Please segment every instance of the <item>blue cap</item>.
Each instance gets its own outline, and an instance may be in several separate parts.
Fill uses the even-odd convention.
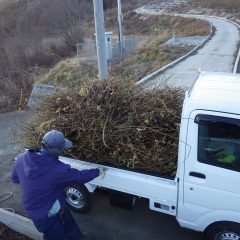
[[[73,146],[72,142],[66,138],[65,137],[63,133],[59,131],[55,130],[51,130],[44,135],[42,143],[43,143],[43,148],[46,149],[63,149],[61,150],[68,148],[72,148]]]

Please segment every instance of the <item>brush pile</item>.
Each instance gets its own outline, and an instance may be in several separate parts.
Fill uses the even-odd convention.
[[[42,105],[31,124],[27,126],[26,132],[24,137],[25,145],[34,148],[39,147],[43,135],[48,131],[54,129],[62,131],[66,137],[72,140],[75,145],[71,152],[80,159],[95,163],[108,164],[120,167],[124,167],[161,175],[174,175],[176,171],[178,140],[180,121],[180,117],[184,95],[183,90],[165,87],[160,89],[154,89],[150,91],[143,91],[133,83],[128,83],[121,81],[108,80],[82,84],[81,89],[77,92],[67,92],[57,94],[47,99]]]

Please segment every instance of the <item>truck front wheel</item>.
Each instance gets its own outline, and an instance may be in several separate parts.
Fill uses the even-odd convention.
[[[83,213],[85,213],[89,211],[91,207],[91,198],[90,194],[87,189],[84,185],[73,185],[75,186],[66,187],[65,190],[66,196],[66,200],[68,204],[69,208],[76,212]]]
[[[232,222],[220,222],[209,227],[205,232],[204,236],[204,240],[240,240],[240,224]]]

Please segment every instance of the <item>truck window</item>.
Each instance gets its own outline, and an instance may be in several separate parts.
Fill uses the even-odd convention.
[[[201,119],[201,115],[202,116],[202,120],[194,121],[198,123],[198,160],[199,162],[223,168],[229,169],[235,171],[240,171],[240,121],[235,119],[216,117],[212,119],[206,115],[202,115],[201,114],[200,118],[198,114],[197,118]]]

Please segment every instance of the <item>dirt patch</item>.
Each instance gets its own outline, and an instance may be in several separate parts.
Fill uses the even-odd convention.
[[[32,239],[21,234],[16,232],[13,230],[2,224],[0,224],[0,239],[3,240],[32,240]]]

